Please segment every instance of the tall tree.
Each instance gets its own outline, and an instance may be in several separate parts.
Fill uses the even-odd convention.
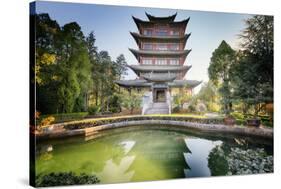
[[[262,107],[262,103],[267,103],[273,101],[273,16],[254,16],[246,21],[246,27],[240,36],[241,36],[243,42],[241,45],[242,49],[239,54],[238,58],[238,62],[233,68],[231,72],[232,74],[232,81],[234,89],[234,97],[239,100],[242,100],[248,107],[254,105],[255,107],[255,115],[260,111]]]
[[[107,51],[100,51],[98,55],[98,60],[100,67],[100,72],[101,74],[99,75],[100,79],[100,102],[102,111],[109,111],[109,102],[112,95],[114,91],[114,81],[115,77],[114,76],[116,72],[115,71],[113,63]]]
[[[57,93],[59,98],[60,110],[62,112],[71,112],[75,110],[77,111],[85,109],[84,99],[87,92],[88,88],[91,83],[91,66],[89,60],[85,39],[80,27],[77,23],[73,22],[65,25],[62,28],[61,37],[60,66],[60,84],[58,88]]]
[[[54,73],[57,69],[58,64],[57,47],[58,42],[59,38],[59,34],[62,30],[56,21],[51,19],[48,14],[41,14],[35,15],[36,27],[36,40],[35,44],[36,48],[36,59],[34,71],[35,71],[36,91],[36,109],[43,113],[52,113],[57,112],[58,108],[57,100],[57,96],[55,92],[57,84],[57,77]]]
[[[37,110],[43,113],[54,113],[69,112],[85,110],[85,97],[91,82],[91,67],[87,50],[87,45],[83,34],[79,25],[75,22],[67,24],[62,27],[59,26],[56,21],[51,19],[48,14],[40,14],[36,16],[36,68],[35,66],[37,87],[36,92]]]
[[[114,81],[126,73],[126,61],[124,55],[117,56],[116,62],[112,61],[107,51],[99,51],[95,45],[95,37],[92,31],[86,38],[81,30],[80,26],[75,22],[68,23],[60,27],[56,21],[51,19],[48,14],[38,14],[36,18],[36,65],[34,69],[36,73],[36,87],[37,110],[44,114],[76,112],[81,111],[86,111],[88,104],[88,97],[90,93],[95,94],[95,104],[101,107],[102,111],[113,111],[120,110],[120,99],[118,95],[115,95],[117,86]]]
[[[98,62],[98,49],[95,45],[96,38],[95,37],[94,32],[90,32],[90,33],[86,39],[89,57],[90,62],[92,66],[92,71],[91,75],[93,83],[92,88],[92,94],[94,94],[95,105],[97,106],[98,104],[99,95],[100,79],[101,77],[100,66]]]
[[[120,54],[116,59],[115,63],[116,71],[116,72],[118,79],[121,79],[122,75],[126,75],[127,73],[126,74],[127,68],[127,63],[125,58],[123,54]]]
[[[219,86],[219,91],[222,97],[222,102],[224,109],[224,113],[228,114],[232,110],[231,93],[231,87],[230,82],[229,71],[231,68],[235,61],[235,51],[223,40],[217,49],[213,52],[208,70],[209,77],[212,82],[216,85]]]

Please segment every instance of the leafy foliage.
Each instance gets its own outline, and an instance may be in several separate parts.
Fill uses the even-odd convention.
[[[88,175],[84,173],[77,175],[72,172],[60,172],[58,173],[51,173],[41,176],[40,175],[36,177],[36,187],[58,186],[69,185],[95,184],[100,182],[98,178],[96,176],[92,175]]]
[[[182,111],[184,108],[185,103],[189,104],[188,105],[188,108],[195,105],[194,102],[195,104],[194,98],[193,100],[191,93],[187,90],[189,90],[188,88],[184,88],[182,89],[181,89],[179,93],[178,93],[174,96],[173,97],[173,104],[176,106],[173,108],[173,112],[176,113],[178,113]]]
[[[120,54],[117,58],[115,63],[117,75],[119,76],[119,79],[121,79],[121,75],[126,75],[127,73],[126,74],[127,68],[127,63],[123,54]]]
[[[221,146],[220,147],[219,145],[214,148],[213,148],[209,154],[208,159],[208,166],[210,169],[212,177],[213,176],[217,176],[226,175],[228,172],[228,164],[225,153],[224,152]]]
[[[131,114],[133,113],[134,109],[139,108],[141,104],[140,95],[137,94],[137,93],[133,93],[127,96],[124,96],[122,99],[122,104],[125,108],[129,109]]]
[[[272,117],[268,120],[273,124],[273,114],[271,110],[267,108],[269,104],[273,104],[273,16],[253,16],[245,21],[246,27],[241,33],[240,36],[242,39],[241,49],[236,52],[223,40],[220,46],[214,51],[208,71],[210,80],[219,88],[219,92],[221,96],[221,100],[223,107],[225,113],[229,114],[235,107],[235,111],[241,112],[249,118],[249,113],[256,118],[261,113],[264,115],[269,115]],[[266,125],[272,125],[267,120]]]
[[[44,125],[48,125],[54,123],[58,123],[67,121],[78,120],[85,118],[88,114],[88,112],[77,112],[75,113],[67,113],[53,114],[41,115],[41,116],[37,118],[37,120],[40,126],[41,124],[42,126],[43,121],[47,118],[51,118],[51,117],[55,119],[53,120],[51,119],[52,121],[47,124],[43,124]],[[46,119],[49,120],[50,120],[50,119]]]
[[[269,103],[273,102],[273,17],[269,16],[254,16],[246,21],[246,28],[240,36],[244,40],[240,47],[244,48],[238,54],[238,62],[231,71],[231,75],[234,91],[233,96],[235,100],[241,100],[247,105],[247,109],[251,106],[255,106],[255,114],[257,115],[261,108],[261,103]]]
[[[196,99],[199,100],[205,104],[206,104],[208,110],[212,112],[218,112],[220,107],[219,104],[219,98],[218,89],[213,83],[210,79],[208,82],[203,84],[199,92],[196,96]]]
[[[126,61],[124,55],[118,56],[116,62],[112,61],[107,51],[98,52],[98,49],[95,44],[96,39],[92,31],[86,38],[79,25],[75,22],[68,23],[61,27],[56,21],[51,19],[48,14],[36,14],[36,64],[34,68],[36,75],[35,81],[36,83],[36,95],[37,105],[36,109],[44,114],[66,113],[86,111],[92,101],[95,105],[101,107],[101,111],[120,111],[120,101],[114,94],[118,92],[115,80],[121,78],[121,75],[126,73]]]
[[[88,108],[89,115],[90,114],[91,115],[95,115],[100,112],[100,107],[98,106],[93,106],[95,105],[91,106]]]
[[[75,101],[79,100],[87,93],[88,87],[91,83],[90,72],[91,67],[88,56],[86,42],[85,44],[84,36],[79,25],[74,22],[67,24],[61,27],[46,14],[40,14],[36,16],[36,64],[35,72],[36,70],[37,96],[37,109],[44,113],[54,113],[61,112],[65,113],[69,112],[73,112],[73,109],[82,110],[84,105]]]

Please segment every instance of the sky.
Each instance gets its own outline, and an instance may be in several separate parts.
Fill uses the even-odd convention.
[[[104,50],[108,51],[114,61],[119,54],[124,54],[128,64],[139,64],[128,48],[138,48],[135,41],[129,32],[139,32],[132,18],[134,16],[143,20],[147,20],[145,12],[155,16],[168,16],[177,13],[175,21],[179,21],[191,17],[186,29],[186,33],[192,33],[186,44],[186,49],[192,49],[191,53],[186,57],[185,65],[192,65],[192,68],[186,73],[185,79],[191,80],[208,81],[208,68],[213,51],[218,47],[223,39],[234,49],[238,49],[241,41],[238,36],[245,27],[244,20],[253,16],[249,14],[226,13],[169,9],[145,8],[137,7],[100,5],[91,4],[71,3],[36,1],[36,13],[48,13],[50,17],[58,22],[60,26],[70,22],[76,22],[80,25],[85,37],[93,30],[96,38],[96,45],[99,51]],[[130,69],[124,79],[135,79],[136,75]],[[198,92],[200,86],[195,89]]]

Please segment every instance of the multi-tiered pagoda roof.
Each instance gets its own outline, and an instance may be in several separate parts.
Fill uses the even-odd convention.
[[[138,29],[138,33],[134,32],[130,32],[137,44],[139,49],[135,49],[129,48],[129,49],[138,61],[138,65],[128,65],[136,74],[138,78],[134,80],[120,80],[115,82],[123,87],[129,88],[134,87],[140,88],[141,87],[152,87],[160,84],[164,84],[169,87],[176,88],[184,87],[193,88],[200,84],[201,82],[193,80],[185,80],[184,78],[186,74],[191,67],[191,65],[185,65],[186,58],[191,51],[191,49],[185,49],[186,42],[192,33],[186,34],[185,31],[190,18],[185,19],[181,21],[175,21],[177,13],[166,17],[156,17],[146,13],[148,19],[147,21],[132,17]]]

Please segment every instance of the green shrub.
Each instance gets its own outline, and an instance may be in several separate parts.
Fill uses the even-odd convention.
[[[245,117],[242,113],[236,112],[232,112],[231,115],[232,116],[236,119],[245,119]]]
[[[43,187],[54,186],[73,185],[92,184],[98,183],[100,182],[98,178],[94,175],[88,175],[84,173],[77,175],[72,172],[61,172],[57,173],[51,173],[42,176],[40,175],[36,177],[36,187]]]
[[[39,117],[38,122],[37,124],[41,124],[41,122],[45,119],[49,117],[54,117],[54,123],[58,123],[68,121],[77,120],[85,118],[88,114],[88,112],[78,112],[76,113],[71,113],[55,114],[43,115]]]
[[[120,111],[120,107],[111,107],[110,110],[110,112],[115,113],[121,112]]]
[[[219,104],[213,102],[209,102],[208,104],[207,102],[208,111],[215,112],[219,112],[220,108]]]
[[[196,108],[197,112],[203,113],[207,111],[207,108],[205,104],[200,102],[200,103],[197,104]]]
[[[195,106],[193,105],[189,105],[188,109],[190,113],[191,112],[195,112],[196,110]]]
[[[175,113],[179,113],[180,112],[180,108],[181,107],[177,106],[173,108],[172,112]]]
[[[246,120],[242,119],[236,119],[236,124],[239,125],[245,125],[246,124]]]
[[[198,118],[183,116],[163,116],[159,115],[161,116],[147,116],[127,117],[122,117],[102,118],[94,120],[88,121],[84,121],[73,123],[67,124],[63,127],[66,129],[70,130],[77,129],[81,129],[98,126],[101,125],[109,124],[119,122],[129,121],[144,120],[166,120],[183,121],[200,123],[209,124],[223,124],[223,118]]]
[[[262,125],[264,125],[268,127],[273,127],[273,122],[264,120],[263,122],[262,120]]]
[[[111,98],[110,97],[109,107],[109,111],[113,113],[116,113],[121,111],[121,103],[122,105],[121,98],[119,96],[115,95]]]
[[[100,107],[98,106],[92,106],[88,108],[88,113],[91,115],[95,115],[100,112]]]
[[[222,147],[220,146],[216,146],[216,147],[212,149],[208,156],[208,166],[210,169],[212,177],[213,176],[215,176],[226,175],[228,171],[228,165],[227,161],[226,156]]]

